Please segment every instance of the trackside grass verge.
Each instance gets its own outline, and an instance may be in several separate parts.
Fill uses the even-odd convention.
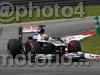
[[[100,36],[95,35],[90,37],[89,37],[80,41],[82,46],[82,50],[86,52],[95,53],[96,54],[100,54]]]
[[[40,17],[36,17],[37,13],[37,11],[35,10],[33,10],[32,15],[32,17],[29,17],[28,13],[25,17],[19,19],[21,20],[18,21],[14,20],[10,22],[7,23],[6,21],[6,24],[11,23],[20,23],[32,21],[43,21],[48,20],[61,19],[67,19],[69,18],[68,17],[64,17],[62,14],[62,13],[61,9],[57,10],[60,12],[58,12],[60,16],[61,17],[57,17],[54,15],[50,17],[44,17],[41,15]],[[98,6],[84,6],[84,10],[86,14],[85,13],[84,17],[91,16],[96,16],[96,15],[100,16],[100,5],[96,5]],[[80,15],[74,14],[72,15],[74,16],[69,17],[70,18],[76,18],[80,17]],[[14,12],[14,14],[10,17],[16,17],[16,12]],[[9,18],[3,17],[4,21],[5,20]],[[48,10],[46,11],[47,15],[50,11]],[[68,11],[70,10],[66,10],[66,13],[70,12]],[[4,23],[3,24],[5,23],[0,21],[0,23]],[[73,7],[74,9],[77,7]],[[23,13],[23,11],[20,12]],[[0,16],[1,15],[3,14],[0,14]],[[1,19],[1,16],[0,17]]]

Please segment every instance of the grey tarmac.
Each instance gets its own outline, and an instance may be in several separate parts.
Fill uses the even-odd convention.
[[[56,66],[55,64],[52,66],[41,66],[43,67],[38,66],[30,67],[27,65],[26,65],[22,67],[17,66],[11,67],[0,67],[0,74],[3,75],[100,75],[100,61],[89,60],[87,61],[91,63],[91,65],[89,66],[73,66],[75,65],[66,66],[60,65],[62,66]],[[87,31],[95,28],[93,24],[91,17],[90,19],[80,19],[65,21],[58,21],[50,22],[34,23],[27,24],[30,25],[42,24],[46,25],[45,30],[46,28],[46,31],[50,36],[55,37],[60,37],[64,36],[71,35],[81,32]],[[7,52],[7,50],[6,45],[9,39],[17,38],[17,28],[21,25],[6,25],[8,26],[3,26],[2,34],[0,38],[0,54],[6,54]],[[24,25],[26,25],[25,23]]]

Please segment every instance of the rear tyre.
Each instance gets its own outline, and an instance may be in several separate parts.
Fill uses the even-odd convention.
[[[76,52],[81,51],[81,46],[79,41],[75,40],[71,41],[70,42],[68,45],[68,50],[69,54],[71,52]]]
[[[7,50],[8,54],[11,54],[15,59],[16,55],[21,54],[22,54],[22,50],[21,52],[22,48],[22,46],[21,42],[17,39],[11,39],[10,41],[9,39],[7,46]]]
[[[41,48],[39,43],[38,42],[34,42],[33,45],[33,47],[31,51],[32,57],[31,56],[31,61],[34,61],[36,56],[37,53],[38,55],[38,50],[39,52]]]

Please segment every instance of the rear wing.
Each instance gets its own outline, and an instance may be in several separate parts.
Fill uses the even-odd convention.
[[[34,25],[30,26],[22,26],[18,28],[18,36],[20,41],[22,41],[23,33],[38,33],[44,31],[43,27],[45,27],[45,25]]]
[[[25,33],[32,33],[30,32],[34,33],[37,33],[41,31],[41,28],[45,27],[45,25],[35,25],[31,26],[22,26],[22,32]]]

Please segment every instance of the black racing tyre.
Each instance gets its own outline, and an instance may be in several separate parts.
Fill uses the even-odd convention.
[[[25,49],[27,51],[25,51],[27,55],[31,50],[31,47],[27,41],[25,44]]]
[[[38,42],[34,42],[33,45],[33,47],[31,51],[32,55],[31,60],[34,60],[36,56],[37,53],[38,55],[38,50],[39,52],[41,48],[39,43]]]
[[[76,52],[81,51],[81,46],[79,41],[75,40],[71,41],[70,41],[68,45],[68,50],[69,54],[71,52]]]
[[[16,55],[21,54],[22,54],[22,50],[21,52],[22,48],[22,46],[21,42],[17,39],[11,39],[10,41],[9,39],[7,46],[7,50],[8,54],[12,54],[15,59],[15,57]]]

